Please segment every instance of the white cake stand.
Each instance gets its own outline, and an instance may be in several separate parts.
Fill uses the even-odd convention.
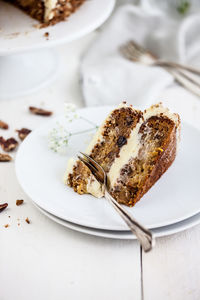
[[[86,2],[66,21],[41,29],[37,28],[38,22],[34,20],[18,9],[7,3],[0,1],[0,99],[3,100],[28,94],[48,84],[54,80],[57,72],[59,63],[57,55],[51,48],[61,44],[67,43],[77,39],[91,32],[100,26],[110,16],[115,4],[115,0],[86,0]],[[45,32],[49,32],[49,38],[45,37]]]

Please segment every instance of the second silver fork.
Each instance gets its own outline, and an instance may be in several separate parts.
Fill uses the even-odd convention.
[[[166,70],[173,76],[176,81],[184,87],[189,90],[196,95],[200,96],[200,81],[197,81],[194,75],[196,75],[200,76],[200,70],[197,69],[192,67],[180,64],[174,62],[164,61],[161,60],[149,51],[145,49],[141,46],[136,43],[135,41],[131,40],[125,44],[120,47],[119,49],[122,56],[131,61],[141,63],[148,66],[158,66],[162,67]]]
[[[84,153],[80,152],[82,155],[81,157],[79,154],[78,158],[88,167],[99,182],[104,185],[105,189],[105,197],[116,210],[120,215],[125,222],[133,233],[135,234],[141,245],[144,251],[147,252],[151,250],[155,242],[155,241],[152,234],[150,230],[147,229],[138,222],[113,198],[109,192],[108,187],[108,180],[107,175],[103,168],[94,160],[88,155]]]

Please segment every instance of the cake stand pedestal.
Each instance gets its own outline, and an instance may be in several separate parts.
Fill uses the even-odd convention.
[[[115,0],[94,0],[90,1],[86,1],[67,21],[61,22],[55,25],[40,29],[38,27],[38,22],[34,20],[20,10],[6,2],[0,2],[0,100],[4,100],[21,96],[34,92],[50,84],[55,79],[59,69],[59,61],[58,56],[50,48],[73,41],[91,32],[103,24],[110,15],[115,5]]]
[[[54,51],[50,50],[44,50],[40,51],[36,51],[20,54],[5,56],[0,57],[0,99],[6,100],[11,98],[23,96],[36,91],[50,84],[56,77],[58,73],[59,61]]]

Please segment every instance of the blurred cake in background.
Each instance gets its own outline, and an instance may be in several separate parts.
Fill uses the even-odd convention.
[[[11,3],[18,7],[27,13],[27,14],[41,22],[44,26],[53,25],[59,22],[64,20],[77,10],[77,8],[86,0],[6,0],[6,1]]]

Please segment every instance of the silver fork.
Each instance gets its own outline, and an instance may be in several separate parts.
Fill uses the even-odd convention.
[[[78,158],[88,167],[99,182],[104,185],[105,189],[105,197],[112,205],[120,215],[133,233],[135,234],[141,245],[144,251],[146,252],[150,251],[153,247],[155,243],[155,240],[151,232],[135,220],[110,194],[108,188],[108,180],[107,175],[103,168],[93,159],[88,155],[84,153],[80,152],[82,156],[78,155]]]
[[[123,57],[134,62],[138,62],[149,66],[160,66],[164,68],[170,73],[171,73],[178,83],[180,84],[195,94],[199,96],[200,96],[200,82],[196,81],[196,79],[190,75],[196,75],[200,76],[200,70],[199,70],[195,68],[173,62],[163,61],[161,60],[149,51],[145,49],[134,41],[130,41],[120,47],[119,50]]]

